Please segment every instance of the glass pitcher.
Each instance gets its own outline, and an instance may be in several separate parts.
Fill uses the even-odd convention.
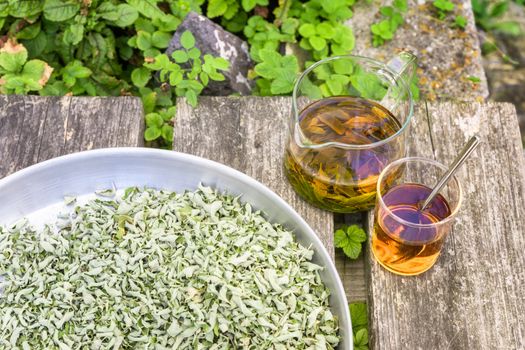
[[[313,64],[299,78],[293,90],[292,109],[289,127],[290,136],[286,145],[284,160],[285,173],[294,190],[307,201],[320,208],[334,212],[347,213],[369,210],[374,206],[377,180],[382,170],[388,163],[405,156],[405,141],[413,111],[413,101],[409,86],[416,69],[416,56],[403,51],[386,64],[368,58],[352,55],[331,57]]]

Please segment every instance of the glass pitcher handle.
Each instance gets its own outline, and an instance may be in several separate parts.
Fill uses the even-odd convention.
[[[415,73],[417,65],[416,64],[417,60],[416,56],[409,52],[404,51],[400,53],[394,57],[386,64],[395,74],[395,78],[398,79],[400,78],[404,80],[409,88]]]

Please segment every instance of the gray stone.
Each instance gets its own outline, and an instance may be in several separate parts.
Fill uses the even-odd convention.
[[[230,69],[224,73],[226,80],[221,82],[210,81],[209,85],[203,92],[204,95],[228,95],[234,93],[238,93],[242,95],[251,95],[252,83],[247,77],[248,71],[252,66],[252,61],[250,60],[247,43],[207,18],[194,12],[190,12],[174,34],[166,53],[169,55],[174,51],[182,48],[180,41],[180,37],[187,29],[193,34],[196,40],[196,47],[202,51],[202,54],[210,54],[214,56],[219,56],[227,60],[230,64]]]

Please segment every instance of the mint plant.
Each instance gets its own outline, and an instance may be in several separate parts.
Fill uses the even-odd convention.
[[[392,40],[396,31],[404,22],[403,14],[408,10],[407,0],[395,0],[391,6],[381,6],[380,11],[381,15],[386,18],[377,23],[371,25],[372,38],[372,43],[375,47],[382,45],[387,41]]]

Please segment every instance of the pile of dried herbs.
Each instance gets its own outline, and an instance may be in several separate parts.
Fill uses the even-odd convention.
[[[58,222],[37,232],[24,220],[9,228],[0,228],[0,348],[7,349],[303,349],[333,349],[339,342],[337,320],[330,311],[328,303],[329,292],[322,282],[318,272],[322,268],[310,262],[313,251],[294,242],[292,234],[279,226],[270,224],[247,204],[240,203],[238,198],[220,194],[210,188],[202,187],[194,192],[178,193],[131,189],[121,198],[100,198],[76,207],[71,214],[59,217]]]

